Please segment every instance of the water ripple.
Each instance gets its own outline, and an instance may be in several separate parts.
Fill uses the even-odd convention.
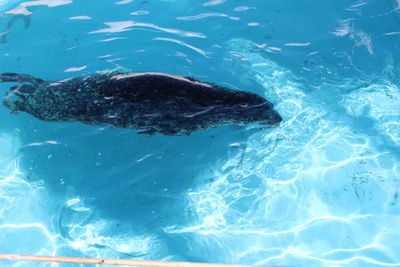
[[[76,72],[81,71],[87,68],[86,64],[85,66],[76,67],[72,67],[68,68],[65,70],[63,71],[66,72]]]
[[[220,5],[226,2],[228,0],[211,0],[203,4],[203,6],[215,6]]]
[[[91,20],[92,18],[88,16],[74,16],[69,18],[71,20]]]
[[[151,13],[148,11],[142,10],[138,10],[140,11],[131,12],[130,15],[147,15]]]
[[[29,15],[33,13],[27,8],[34,6],[36,6],[45,5],[49,7],[53,7],[70,4],[74,1],[71,0],[38,0],[34,1],[28,1],[20,3],[16,8],[10,10],[5,12],[5,14],[20,15]]]
[[[1,59],[3,71],[27,72],[51,80],[77,75],[63,70],[93,73],[114,70],[155,70],[194,76],[204,80],[250,91],[268,98],[285,119],[280,126],[273,129],[261,129],[257,127],[224,127],[177,138],[154,136],[144,139],[127,131],[69,123],[49,123],[36,120],[26,114],[10,118],[5,107],[0,109],[3,127],[19,126],[13,133],[24,139],[22,147],[18,138],[0,135],[0,235],[11,234],[18,242],[0,244],[0,249],[66,256],[77,256],[208,261],[226,263],[311,266],[400,266],[399,224],[400,182],[400,129],[398,48],[399,0],[375,1],[309,1],[310,7],[299,1],[269,1],[268,6],[260,0],[250,3],[221,0],[207,0],[195,3],[187,0],[136,1],[114,0],[94,7],[89,1],[19,1],[6,1],[0,9],[16,14],[27,15],[34,11],[36,23],[29,25],[28,16],[1,16],[2,25],[8,25],[0,35],[8,33],[9,43],[1,44]],[[39,5],[50,6],[58,4],[70,5],[56,9],[34,8]]]
[[[371,125],[375,134],[369,134],[369,129],[356,127],[351,122],[367,115],[377,117],[381,122],[398,114],[398,109],[394,106],[398,93],[393,85],[368,87],[359,95],[366,96],[365,103],[372,102],[370,112],[362,113],[364,103],[358,97],[358,90],[343,99],[352,103],[362,104],[354,108],[355,117],[347,116],[347,108],[339,107],[343,101],[334,105],[316,104],[314,100],[324,98],[310,94],[297,82],[293,73],[253,50],[260,46],[244,40],[232,40],[225,46],[230,48],[226,69],[230,69],[232,64],[248,65],[248,76],[269,88],[264,92],[268,98],[278,103],[276,107],[287,120],[275,131],[254,134],[246,143],[232,145],[232,149],[236,149],[236,155],[230,157],[225,163],[219,163],[214,170],[212,181],[186,193],[190,209],[198,218],[187,226],[172,225],[165,228],[166,233],[187,236],[196,235],[196,241],[207,247],[225,247],[218,252],[233,261],[250,261],[259,264],[275,264],[322,265],[352,264],[359,266],[367,264],[386,266],[400,266],[396,252],[398,247],[395,242],[397,216],[398,206],[392,206],[390,215],[383,212],[381,208],[396,200],[396,195],[400,188],[399,164],[392,158],[394,153],[390,146],[377,148],[376,131],[386,140],[384,129]],[[294,138],[291,132],[296,132],[299,138]],[[387,104],[378,107],[378,102]],[[326,95],[327,100],[333,95]],[[345,101],[344,106],[350,107]]]
[[[135,0],[123,0],[116,2],[117,5],[121,5],[130,3],[134,1]]]
[[[135,28],[149,28],[158,30],[163,32],[170,33],[180,36],[185,37],[207,38],[206,37],[206,36],[200,33],[196,32],[192,32],[186,31],[170,28],[166,28],[160,27],[154,24],[148,23],[143,23],[131,21],[120,21],[116,22],[104,22],[106,23],[103,23],[110,27],[90,32],[90,34],[101,33],[115,33],[133,30]]]
[[[171,42],[176,43],[180,45],[188,48],[195,51],[196,52],[204,56],[204,57],[208,57],[206,53],[201,49],[188,44],[185,42],[178,40],[170,38],[163,38],[160,37],[152,39],[154,40],[158,40]]]
[[[201,14],[193,16],[189,16],[177,17],[178,20],[197,20],[210,17],[228,17],[228,15],[227,14],[219,13],[205,13]]]

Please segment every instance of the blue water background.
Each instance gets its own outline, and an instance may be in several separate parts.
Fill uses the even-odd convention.
[[[400,205],[399,201],[400,157],[400,91],[399,87],[400,3],[394,0],[343,1],[333,0],[213,0],[209,1],[165,0],[130,1],[126,0],[72,0],[12,1],[2,0],[0,4],[0,32],[6,37],[0,47],[0,72],[28,73],[48,80],[56,80],[103,71],[157,71],[192,76],[202,80],[263,95],[273,103],[285,120],[279,128],[262,129],[258,126],[224,126],[184,136],[141,136],[130,130],[91,126],[78,123],[51,123],[40,121],[27,114],[11,115],[3,105],[0,109],[0,253],[13,253],[47,255],[251,264],[305,266],[400,266]],[[12,266],[83,266],[39,263],[17,263]],[[1,267],[12,263],[0,262]]]

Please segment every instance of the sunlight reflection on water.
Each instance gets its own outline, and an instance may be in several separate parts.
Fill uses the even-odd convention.
[[[18,130],[0,133],[0,239],[16,241],[0,244],[0,251],[13,253],[126,258],[157,260],[164,259],[229,263],[313,266],[399,266],[399,180],[400,122],[397,46],[399,18],[399,1],[324,1],[310,1],[308,6],[302,2],[273,0],[266,2],[242,3],[218,0],[195,2],[180,0],[144,1],[114,0],[95,7],[90,1],[0,1],[1,22],[8,27],[0,29],[7,39],[1,46],[1,72],[24,72],[52,80],[112,70],[127,71],[161,71],[191,76],[211,82],[260,94],[272,101],[285,119],[280,127],[271,129],[223,127],[178,138],[160,136],[144,137],[128,131],[70,123],[53,124],[36,120],[26,114],[11,117],[5,108],[1,107],[1,123],[7,127],[20,123]]]
[[[188,204],[197,216],[198,224],[180,228],[166,228],[167,233],[195,235],[198,242],[210,247],[230,247],[219,252],[234,262],[255,262],[259,264],[278,264],[298,258],[303,259],[301,264],[353,264],[361,262],[386,266],[398,266],[397,245],[384,243],[385,237],[398,234],[394,226],[400,220],[394,213],[386,214],[381,210],[391,201],[395,201],[399,186],[399,164],[391,159],[391,151],[375,148],[374,138],[365,133],[353,131],[347,121],[334,120],[339,114],[332,115],[329,107],[312,105],[313,99],[299,89],[301,85],[295,86],[294,79],[288,71],[272,63],[247,70],[261,83],[272,84],[279,88],[275,97],[282,98],[277,107],[283,116],[292,117],[277,130],[266,135],[256,134],[251,137],[243,150],[239,150],[236,156],[231,158],[214,173],[215,181],[187,194]],[[243,40],[236,40],[231,43],[234,54],[249,58],[249,65],[265,59],[250,51],[253,44]],[[378,96],[374,99],[388,104],[373,107],[375,113],[389,115],[397,110],[390,107],[393,97],[383,98]],[[324,120],[315,119],[326,113]],[[294,130],[297,134],[296,140],[291,134]],[[380,162],[388,163],[385,168]]]

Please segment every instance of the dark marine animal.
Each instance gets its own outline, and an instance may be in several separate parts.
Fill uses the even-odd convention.
[[[262,97],[245,91],[233,90],[212,84],[199,81],[189,77],[153,72],[123,73],[117,72],[72,78],[60,81],[45,81],[26,74],[6,73],[0,74],[0,82],[19,82],[20,84],[10,88],[10,92],[3,98],[3,104],[15,114],[21,111],[29,113],[41,120],[48,121],[77,121],[93,125],[104,125],[122,128],[136,129],[142,134],[148,134],[161,133],[167,135],[187,135],[195,131],[206,129],[227,124],[235,124],[244,125],[255,123],[266,125],[278,125],[283,118],[273,109],[273,105]]]

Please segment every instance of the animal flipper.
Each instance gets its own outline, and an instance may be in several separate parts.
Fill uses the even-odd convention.
[[[0,76],[0,82],[13,82],[26,83],[30,83],[34,85],[37,85],[45,81],[27,74],[9,73],[1,73]]]

